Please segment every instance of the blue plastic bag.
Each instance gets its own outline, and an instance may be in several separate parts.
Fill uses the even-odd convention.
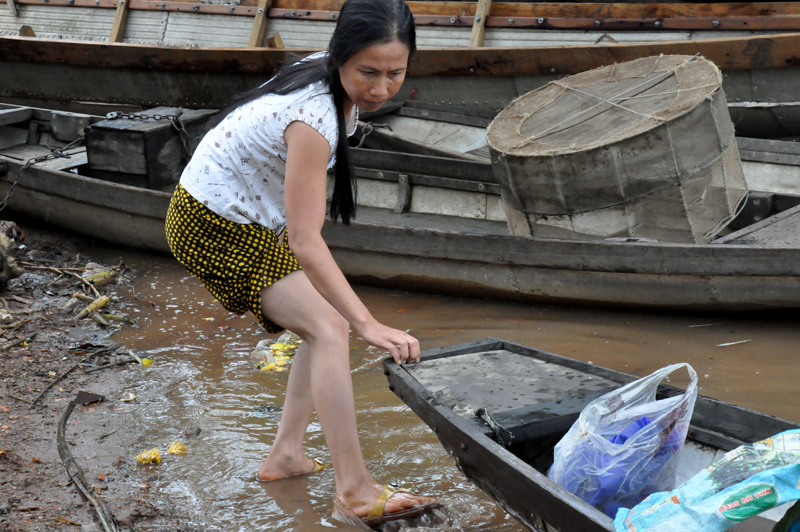
[[[548,478],[613,518],[619,508],[634,506],[650,493],[672,489],[676,481],[677,454],[685,440],[697,394],[697,376],[689,364],[677,364],[666,367],[595,400],[585,407],[575,424],[555,447],[554,462],[548,474]],[[685,394],[657,401],[655,397],[658,386],[665,377],[684,366],[692,379]]]
[[[652,494],[631,510],[621,508],[615,518],[616,532],[683,532],[688,531],[721,532],[738,523],[778,505],[800,499],[800,430],[790,430],[763,441],[738,447],[673,491]],[[786,519],[784,530],[793,531],[799,524],[793,519]]]

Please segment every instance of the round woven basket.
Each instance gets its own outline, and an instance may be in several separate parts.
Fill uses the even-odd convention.
[[[515,100],[490,124],[487,135],[493,167],[508,210],[522,215],[528,224],[509,224],[515,234],[533,234],[536,222],[560,225],[579,234],[654,238],[667,241],[708,242],[734,217],[747,191],[718,67],[701,57],[679,56],[658,56],[607,66],[556,81]]]

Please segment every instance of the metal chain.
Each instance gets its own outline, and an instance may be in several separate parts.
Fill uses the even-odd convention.
[[[180,119],[184,111],[180,107],[175,114],[159,114],[131,113],[111,112],[106,115],[106,120],[119,120],[123,119],[139,121],[146,121],[150,120],[154,121],[167,120],[171,123],[172,127],[178,132],[181,141],[182,149],[182,157],[186,163],[191,159],[192,153],[189,143],[188,135],[186,131],[185,126]]]
[[[59,158],[69,158],[70,156],[63,153],[78,146],[83,143],[85,137],[79,137],[63,147],[52,149],[51,153],[44,155],[28,159],[21,168],[16,178],[9,189],[6,195],[0,203],[0,212],[5,209],[9,201],[23,177],[27,169],[31,166],[38,163]]]
[[[363,145],[367,137],[376,129],[387,129],[393,132],[393,129],[387,124],[381,124],[377,123],[367,122],[364,126],[361,138],[356,148],[361,148]]]
[[[106,120],[121,120],[123,119],[139,121],[146,121],[151,120],[156,121],[165,120],[173,118],[179,118],[183,112],[180,108],[178,113],[174,115],[166,115],[156,114],[150,115],[143,113],[131,113],[111,112],[106,115]]]

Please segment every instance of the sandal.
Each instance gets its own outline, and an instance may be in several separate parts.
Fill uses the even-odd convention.
[[[264,480],[259,477],[257,472],[256,477],[257,481],[262,482],[271,482],[279,480],[283,480],[289,478],[293,478],[299,476],[314,474],[321,472],[326,466],[322,461],[316,458],[311,458],[313,465],[312,469],[309,471],[304,473],[300,473],[277,479],[271,480]]]
[[[410,507],[399,511],[389,513],[385,513],[385,507],[389,499],[396,493],[412,493],[409,489],[396,488],[386,485],[367,516],[360,519],[364,524],[370,527],[374,527],[390,521],[414,517],[422,515],[430,511],[441,507],[441,505],[434,502]]]

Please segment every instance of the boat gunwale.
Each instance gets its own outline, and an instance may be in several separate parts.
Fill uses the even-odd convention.
[[[436,76],[490,76],[563,75],[576,73],[611,64],[659,54],[692,55],[699,53],[723,70],[745,70],[767,68],[786,68],[800,64],[800,33],[781,33],[777,34],[684,41],[669,41],[622,44],[606,43],[507,48],[492,47],[474,48],[428,48],[418,49],[408,71],[408,78]],[[5,59],[1,62],[53,64],[99,68],[121,68],[152,71],[156,70],[213,73],[258,74],[268,75],[275,72],[288,58],[319,52],[318,48],[277,49],[271,48],[195,47],[47,39],[10,36],[0,36],[0,55]]]

